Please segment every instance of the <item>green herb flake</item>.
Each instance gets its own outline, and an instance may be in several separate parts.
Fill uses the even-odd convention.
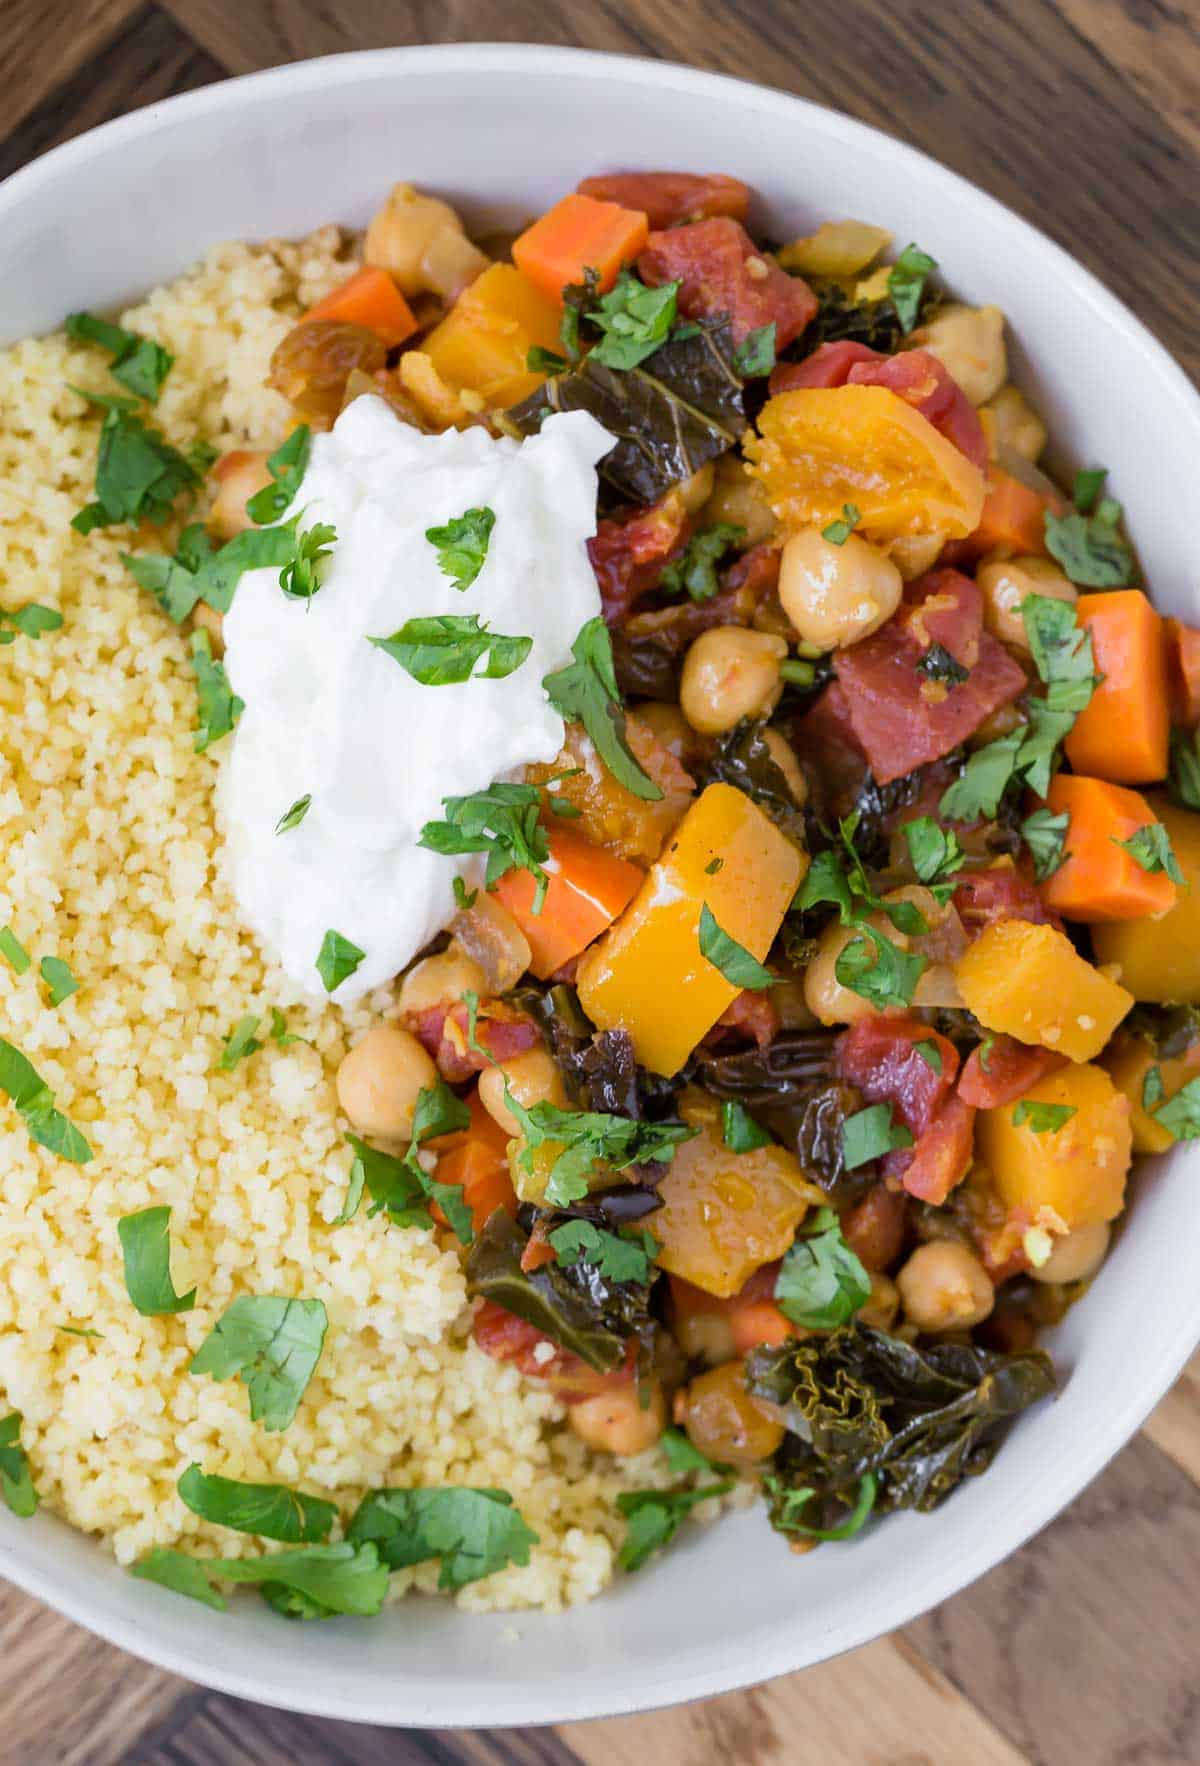
[[[785,658],[779,665],[780,678],[786,682],[801,688],[811,687],[816,679],[816,670],[813,662],[797,658]]]
[[[370,637],[368,641],[396,660],[410,676],[426,687],[460,683],[472,678],[501,679],[513,674],[527,658],[534,642],[530,636],[509,636],[491,632],[475,614],[461,616],[439,615],[411,618],[389,637]],[[485,657],[485,667],[476,674],[476,666]]]
[[[855,1501],[845,1519],[833,1527],[823,1528],[806,1525],[800,1517],[813,1499],[820,1494],[814,1485],[788,1489],[777,1475],[769,1474],[763,1479],[764,1489],[770,1500],[772,1524],[783,1533],[828,1542],[844,1541],[858,1533],[866,1523],[875,1505],[879,1481],[875,1473],[866,1473],[861,1477]]]
[[[286,1020],[282,1012],[273,1006],[270,1010],[270,1037],[276,1044],[282,1047],[302,1042],[308,1046],[313,1046],[309,1040],[287,1030]]]
[[[1148,1068],[1143,1080],[1141,1099],[1142,1109],[1148,1113],[1153,1112],[1165,1095],[1164,1084],[1160,1067],[1156,1064]]]
[[[614,370],[625,371],[636,367],[668,340],[676,315],[679,281],[671,281],[650,288],[628,269],[622,269],[613,288],[586,312],[586,322],[604,334],[590,352],[592,360]]]
[[[626,1236],[603,1229],[586,1220],[570,1220],[549,1233],[548,1239],[560,1264],[570,1266],[582,1260],[596,1268],[600,1274],[615,1282],[649,1282],[652,1263],[659,1246],[647,1230],[636,1236]]]
[[[1048,808],[1044,807],[1035,811],[1021,823],[1021,833],[1034,861],[1035,875],[1038,881],[1045,881],[1059,869],[1067,856],[1065,849],[1065,840],[1070,820],[1068,812],[1056,815]]]
[[[18,636],[25,636],[36,641],[44,634],[61,629],[64,622],[61,613],[35,602],[28,602],[12,609],[0,609],[0,647],[11,645]]]
[[[904,824],[903,831],[913,869],[919,881],[929,887],[941,899],[946,899],[953,888],[951,880],[963,867],[967,859],[955,834],[942,829],[933,817],[925,816]]]
[[[1177,885],[1186,886],[1186,880],[1176,858],[1167,829],[1157,821],[1142,826],[1127,840],[1113,838],[1115,844],[1127,852],[1141,869],[1149,874],[1164,873]]]
[[[735,348],[733,356],[733,364],[736,371],[744,380],[769,375],[775,366],[777,358],[776,341],[776,321],[770,322],[749,332]]]
[[[80,1131],[54,1107],[54,1094],[25,1056],[10,1043],[0,1038],[0,1090],[7,1096],[22,1118],[32,1140],[71,1163],[86,1164],[94,1157],[92,1149]]]
[[[1073,490],[1073,500],[1075,507],[1080,514],[1087,515],[1092,513],[1102,490],[1107,474],[1107,468],[1096,468],[1082,469],[1076,473]]]
[[[249,569],[285,567],[296,559],[298,543],[294,524],[241,531],[216,551],[205,527],[194,522],[182,530],[174,557],[161,553],[121,554],[122,561],[139,585],[153,594],[166,614],[178,624],[189,616],[201,600],[223,616],[230,609],[239,578]]]
[[[905,1149],[913,1145],[913,1136],[906,1126],[893,1120],[891,1104],[880,1102],[865,1107],[844,1120],[842,1130],[844,1164],[848,1170],[855,1170],[896,1150]]]
[[[259,1051],[264,1045],[255,1036],[261,1019],[255,1015],[246,1015],[239,1019],[226,1041],[217,1066],[222,1071],[231,1071],[243,1059]]]
[[[835,979],[879,1008],[911,1005],[917,985],[927,965],[925,957],[903,951],[891,940],[867,924],[862,924],[858,935],[842,949],[835,962]]]
[[[311,450],[311,430],[304,424],[298,426],[268,458],[266,463],[272,482],[255,493],[245,504],[246,513],[257,526],[266,526],[278,520],[295,498],[308,467]]]
[[[196,1288],[182,1295],[176,1293],[170,1273],[169,1206],[154,1206],[123,1217],[118,1222],[118,1234],[122,1250],[125,1286],[131,1302],[138,1313],[147,1318],[189,1312],[195,1306]]]
[[[909,334],[917,324],[927,278],[938,267],[935,259],[920,249],[915,243],[911,243],[901,253],[888,275],[887,282],[890,298],[904,334]]]
[[[729,1471],[729,1467],[712,1461],[696,1447],[681,1429],[672,1426],[665,1429],[659,1441],[659,1445],[670,1471],[681,1476],[693,1473],[715,1476]]]
[[[1154,1120],[1178,1141],[1200,1138],[1200,1078],[1192,1078],[1169,1101],[1156,1111]]]
[[[548,1140],[561,1148],[547,1177],[544,1202],[547,1207],[566,1207],[588,1195],[590,1174],[600,1165],[612,1171],[622,1171],[636,1164],[671,1161],[677,1146],[694,1137],[698,1130],[677,1122],[647,1122],[606,1113],[562,1109],[543,1101],[527,1109],[514,1097],[506,1082],[504,1092],[506,1105],[517,1120],[526,1143],[517,1158],[524,1171],[534,1172],[534,1151]]]
[[[774,985],[774,977],[755,957],[721,928],[707,903],[703,903],[701,910],[698,931],[700,954],[717,969],[731,985],[741,990],[762,991]]]
[[[501,782],[468,796],[443,799],[446,820],[427,823],[423,827],[417,844],[449,857],[479,852],[487,854],[485,887],[490,890],[500,878],[513,869],[529,870],[537,885],[531,911],[540,914],[549,880],[544,866],[549,856],[548,838],[540,820],[541,794],[536,786]]]
[[[495,511],[485,506],[469,508],[460,516],[426,530],[425,539],[437,550],[439,570],[451,579],[456,589],[464,592],[476,581],[486,560],[490,539],[496,520]]]
[[[232,732],[244,708],[244,702],[232,691],[223,664],[213,657],[210,638],[207,630],[197,629],[191,634],[190,653],[197,680],[198,700],[198,727],[192,740],[195,752],[202,752],[218,740]]]
[[[542,346],[534,345],[526,352],[525,365],[528,372],[549,375],[554,375],[564,372],[570,365],[565,357]]]
[[[752,1151],[771,1144],[771,1136],[758,1124],[741,1103],[736,1100],[726,1100],[722,1105],[722,1132],[725,1145],[733,1152],[740,1154]]]
[[[836,519],[825,526],[821,531],[822,537],[836,546],[843,546],[861,520],[861,513],[857,506],[852,503],[845,503],[843,507],[843,515],[841,519]]]
[[[675,594],[686,592],[693,602],[701,604],[714,598],[720,587],[717,568],[727,552],[745,540],[747,532],[743,527],[729,523],[718,523],[698,531],[689,541],[682,555],[663,569],[659,581],[659,588],[666,593]]]
[[[914,1046],[914,1051],[935,1074],[941,1075],[943,1071],[943,1060],[940,1049],[935,1041],[931,1040],[919,1041]]]
[[[478,890],[468,890],[462,877],[456,874],[453,879],[453,893],[455,902],[458,909],[464,912],[473,907],[478,895]]]
[[[619,1566],[628,1573],[643,1567],[650,1557],[670,1543],[685,1518],[698,1504],[725,1494],[734,1487],[734,1480],[730,1478],[695,1489],[626,1491],[617,1496],[617,1507],[628,1522],[627,1534],[618,1554]]]
[[[929,646],[915,664],[916,670],[930,680],[945,682],[952,686],[963,683],[968,679],[970,670],[958,661],[944,645],[935,642]]]
[[[325,934],[315,964],[318,973],[327,993],[333,993],[337,987],[355,973],[367,954],[335,929],[328,929]]]
[[[993,819],[1016,773],[1018,755],[1024,735],[1023,730],[1017,730],[975,751],[969,756],[961,774],[943,793],[939,802],[939,813],[948,820],[964,823]]]
[[[1105,520],[1099,511],[1090,517],[1075,511],[1060,517],[1047,508],[1044,515],[1046,548],[1073,583],[1083,587],[1099,588],[1127,586],[1135,581],[1137,573],[1132,550],[1116,531],[1114,521]]]
[[[306,794],[294,801],[275,825],[275,834],[279,835],[298,827],[304,820],[312,804],[312,794]]]
[[[251,1420],[260,1421],[268,1432],[282,1431],[291,1423],[320,1357],[329,1320],[323,1301],[243,1294],[233,1301],[216,1323],[191,1361],[188,1372],[223,1380],[237,1375],[248,1388]]]
[[[705,874],[710,876],[715,875],[723,868],[723,859],[719,856],[713,858],[704,868]]]
[[[20,1442],[20,1432],[23,1419],[20,1413],[14,1411],[0,1420],[0,1495],[11,1512],[19,1518],[29,1518],[36,1512],[38,1501],[27,1456]]]
[[[296,536],[294,555],[280,571],[279,586],[288,598],[310,602],[322,586],[327,564],[337,537],[334,527],[326,523],[315,523],[311,528]]]
[[[106,410],[101,427],[95,479],[96,498],[74,516],[70,525],[83,536],[98,528],[123,524],[135,525],[144,520],[161,526],[171,514],[177,497],[184,491],[194,491],[201,482],[200,475],[185,456],[166,441],[165,437],[136,414],[131,399],[109,399],[97,394],[81,393],[89,402]]]
[[[203,1473],[201,1466],[193,1462],[177,1481],[178,1494],[186,1506],[203,1520],[241,1532],[290,1544],[311,1543],[325,1540],[338,1516],[336,1504],[302,1493],[280,1484],[254,1484]]]
[[[1168,793],[1172,800],[1184,808],[1200,811],[1200,729],[1190,734],[1178,729],[1172,732],[1170,742],[1170,769],[1168,781]]]
[[[1056,1133],[1078,1112],[1076,1106],[1051,1104],[1025,1098],[1018,1101],[1013,1110],[1012,1119],[1014,1126],[1027,1126],[1035,1134]]]
[[[54,1009],[79,990],[80,985],[73,975],[69,966],[63,959],[51,955],[42,959],[39,966],[39,973],[48,990],[48,1005]]]
[[[84,1340],[104,1340],[104,1334],[92,1329],[68,1325],[59,1323],[55,1328],[62,1333],[71,1335]]]
[[[607,769],[625,788],[644,801],[658,801],[663,791],[646,775],[629,748],[625,732],[625,717],[615,676],[611,637],[602,616],[597,616],[584,624],[572,645],[573,664],[543,678],[543,686],[554,709],[568,721],[580,720]]]
[[[6,926],[0,930],[0,953],[18,976],[27,972],[31,965],[31,958],[21,945],[11,927]]]
[[[529,1528],[507,1492],[499,1489],[450,1486],[430,1489],[383,1489],[367,1493],[352,1519],[347,1532],[348,1541],[356,1545],[371,1544],[389,1570],[405,1568],[435,1558],[440,1559],[439,1586],[454,1591],[514,1564],[525,1566],[540,1537]]]
[[[199,1560],[172,1548],[154,1548],[150,1553],[130,1566],[130,1573],[137,1578],[149,1581],[170,1591],[198,1601],[218,1611],[226,1611],[228,1602],[213,1586],[210,1568],[217,1560]]]
[[[837,1213],[832,1208],[822,1207],[806,1220],[800,1233],[785,1255],[775,1282],[774,1299],[785,1316],[803,1329],[832,1330],[848,1322],[871,1297],[871,1277],[844,1238]],[[849,1118],[843,1132],[849,1138],[850,1125],[858,1118]],[[887,1111],[887,1105],[872,1107]],[[889,1126],[892,1137],[897,1131]]]
[[[112,357],[108,370],[113,377],[136,397],[151,403],[156,402],[175,358],[155,341],[84,312],[70,314],[65,321],[65,330],[72,341],[92,343],[108,351]]]

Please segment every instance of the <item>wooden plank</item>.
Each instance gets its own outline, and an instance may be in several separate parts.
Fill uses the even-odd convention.
[[[0,137],[6,136],[55,88],[89,63],[125,22],[139,9],[142,0],[5,0],[0,9],[0,65],[5,71],[0,93]]]
[[[6,177],[26,162],[67,139],[127,111],[222,78],[224,70],[157,8],[146,6],[130,18],[87,65],[55,89],[6,136],[0,135],[0,178]]]
[[[1126,0],[1058,0],[1059,8],[1083,38],[1101,50],[1123,78],[1129,79],[1193,150],[1200,149],[1200,12],[1186,3],[1138,5]]]
[[[1086,1493],[1021,1553],[908,1629],[905,1636],[1035,1762],[1122,1766],[1134,1760],[1155,1766],[1185,1766],[1200,1759],[1200,1706],[1195,1687],[1195,1592],[1200,1579],[1200,1490],[1144,1437],[1132,1443]]]
[[[60,1766],[114,1766],[126,1758],[131,1739],[162,1720],[176,1705],[187,1684],[112,1647],[10,1586],[0,1582],[0,1706],[4,1713],[0,1760],[22,1766],[51,1761]]]

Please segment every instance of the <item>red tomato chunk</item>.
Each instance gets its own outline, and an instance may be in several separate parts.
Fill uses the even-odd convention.
[[[683,543],[689,526],[679,498],[670,498],[620,519],[600,519],[595,536],[587,541],[587,550],[599,586],[603,616],[610,627],[624,622],[639,600],[657,586],[663,567]]]
[[[723,174],[696,174],[681,172],[633,172],[603,174],[582,179],[576,193],[645,213],[652,229],[663,229],[683,223],[721,216],[744,222],[749,208],[750,188],[739,179]]]
[[[775,349],[780,350],[797,337],[817,312],[817,300],[803,279],[789,275],[760,253],[742,226],[734,219],[721,217],[653,233],[637,262],[638,275],[652,287],[674,280],[680,281],[678,308],[686,318],[704,318],[729,314],[735,341],[740,342],[751,332],[772,322],[776,325]]]
[[[924,1133],[953,1089],[960,1060],[954,1045],[917,1018],[905,1015],[888,1015],[863,1019],[839,1036],[834,1049],[838,1076],[859,1090],[867,1103],[890,1102],[894,1112],[915,1137]],[[934,1044],[940,1057],[940,1072],[922,1056],[917,1044]]]
[[[1065,1064],[1065,1057],[1047,1049],[1027,1046],[1003,1034],[993,1036],[986,1046],[986,1058],[982,1046],[973,1050],[964,1064],[958,1086],[958,1096],[965,1104],[980,1108],[997,1108],[1019,1100],[1039,1080]]]

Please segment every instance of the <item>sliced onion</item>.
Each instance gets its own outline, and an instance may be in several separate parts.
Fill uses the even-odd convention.
[[[480,890],[471,907],[460,911],[451,923],[451,929],[458,941],[486,975],[489,994],[498,995],[511,989],[530,966],[531,951],[528,941],[514,920],[498,901]]]

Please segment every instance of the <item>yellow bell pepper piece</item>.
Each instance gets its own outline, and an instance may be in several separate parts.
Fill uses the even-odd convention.
[[[580,1002],[601,1029],[624,1029],[631,1036],[638,1061],[657,1073],[673,1075],[741,990],[699,951],[699,920],[706,903],[721,929],[761,962],[766,956],[807,866],[807,859],[748,796],[725,783],[711,784],[690,808],[627,910],[580,961],[577,980]]]
[[[1075,1112],[1059,1128],[1043,1127],[1040,1132],[1028,1119],[1016,1122],[1021,1106],[1013,1103],[977,1113],[976,1146],[980,1159],[990,1171],[998,1194],[1009,1209],[1025,1208],[1032,1222],[1058,1233],[1111,1220],[1121,1212],[1132,1151],[1129,1103],[1102,1068],[1089,1063],[1064,1067],[1037,1082],[1020,1102],[1068,1107]]]
[[[1150,794],[1147,799],[1152,815],[1165,825],[1187,886],[1179,890],[1176,906],[1160,916],[1094,926],[1093,945],[1098,961],[1119,965],[1120,979],[1137,1000],[1159,1003],[1200,1004],[1200,816],[1173,805],[1165,796]]]
[[[1009,918],[989,925],[959,960],[955,972],[962,1001],[987,1029],[1008,1034],[1025,1043],[1039,1044],[1082,1063],[1098,1055],[1134,1003],[1132,995],[1080,957],[1066,935],[1053,927]]]
[[[478,393],[489,407],[504,408],[524,400],[542,384],[546,375],[526,369],[526,355],[534,345],[558,351],[561,310],[511,265],[493,264],[466,289],[444,319],[424,338],[423,350],[446,385],[457,391],[468,390]]]

